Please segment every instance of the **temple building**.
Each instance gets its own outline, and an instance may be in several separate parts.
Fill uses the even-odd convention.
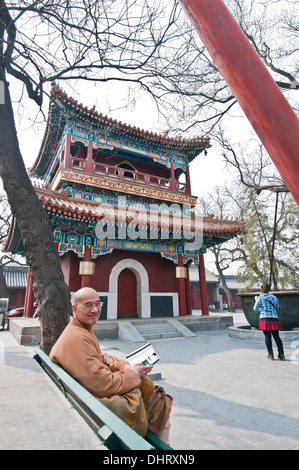
[[[192,313],[190,282],[188,266],[191,262],[198,266],[201,290],[201,306],[203,314],[208,314],[208,303],[205,278],[204,254],[208,248],[242,234],[244,230],[244,221],[219,220],[212,216],[202,218],[197,212],[197,198],[191,192],[189,169],[191,162],[210,147],[209,138],[195,138],[169,137],[165,133],[161,135],[128,125],[97,113],[94,109],[88,109],[64,93],[57,85],[53,83],[46,130],[38,156],[30,172],[30,176],[41,181],[35,185],[36,194],[48,215],[49,222],[60,257],[65,280],[72,293],[84,286],[90,286],[97,290],[104,303],[101,319],[113,320],[122,317],[135,317],[144,318],[188,315]],[[14,220],[6,244],[6,250],[14,253],[25,254],[17,224]],[[26,314],[30,316],[30,307],[33,301],[31,282],[28,275]]]

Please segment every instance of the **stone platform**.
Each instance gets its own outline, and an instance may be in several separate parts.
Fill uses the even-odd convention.
[[[40,321],[36,318],[20,317],[22,318],[11,319],[9,323],[9,328],[10,332],[19,345],[30,346],[39,345],[41,340]],[[117,323],[109,322],[97,323],[94,328],[95,333],[99,339],[107,338],[108,339],[114,339],[118,338],[118,327]]]
[[[19,317],[21,318],[9,319],[9,328],[10,332],[18,344],[26,346],[39,345],[41,340],[40,327],[40,323],[37,318]]]
[[[230,326],[228,329],[228,333],[230,337],[237,339],[241,339],[255,341],[265,342],[265,340],[263,332],[255,328],[249,326],[241,327]],[[283,343],[288,342],[299,341],[299,330],[298,329],[294,330],[288,331],[283,331],[283,330],[279,332],[280,337]]]
[[[100,321],[92,328],[99,339],[115,339],[119,338],[133,343],[143,342],[147,340],[137,328],[141,325],[151,325],[153,329],[159,330],[163,324],[171,324],[173,330],[179,332],[182,337],[193,337],[197,331],[206,331],[223,330],[233,325],[233,317],[228,315],[214,315],[189,315],[185,317],[171,317],[143,319],[121,319],[113,321]],[[40,323],[37,318],[20,317],[10,320],[9,328],[12,335],[19,345],[30,346],[39,345],[41,340]],[[169,335],[161,333],[159,339],[170,337]]]

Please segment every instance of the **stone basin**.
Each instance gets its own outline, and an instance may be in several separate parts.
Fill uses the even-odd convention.
[[[279,302],[278,316],[283,329],[283,330],[288,331],[292,330],[294,328],[299,328],[299,291],[271,291],[271,293],[277,297]],[[260,294],[260,292],[252,292],[248,293],[240,293],[237,295],[241,298],[243,310],[246,319],[251,326],[258,328],[259,326],[259,312],[255,312],[253,308],[255,301],[255,296]]]

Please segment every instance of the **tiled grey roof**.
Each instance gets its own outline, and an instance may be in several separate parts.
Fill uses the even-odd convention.
[[[189,269],[189,277],[191,282],[197,282],[199,281],[199,277],[198,266],[192,265],[191,265]],[[219,281],[218,276],[214,274],[207,269],[205,269],[206,282],[217,283],[218,285]]]
[[[6,283],[8,288],[26,288],[27,283],[28,271],[28,267],[26,266],[4,266],[3,270]]]

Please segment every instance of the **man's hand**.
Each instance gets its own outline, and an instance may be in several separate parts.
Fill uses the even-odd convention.
[[[141,381],[152,369],[153,367],[153,365],[148,365],[136,364],[131,367],[134,369],[139,373]]]

